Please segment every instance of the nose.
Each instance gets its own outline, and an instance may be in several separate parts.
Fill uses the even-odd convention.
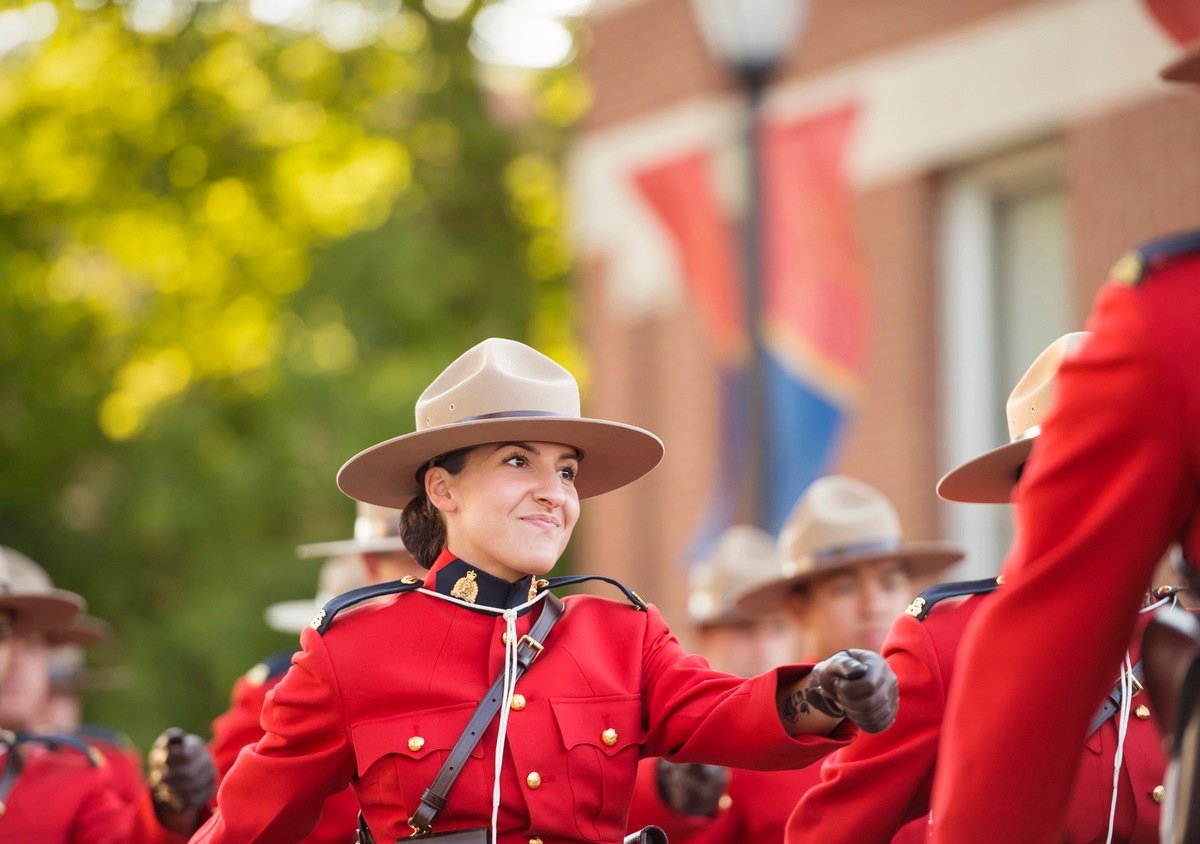
[[[564,482],[559,475],[556,467],[551,466],[536,472],[536,483],[533,493],[535,499],[547,507],[556,508],[562,506],[565,500]]]
[[[886,610],[886,597],[884,589],[877,583],[868,581],[859,585],[859,605],[860,615],[864,618],[876,618],[882,615]]]

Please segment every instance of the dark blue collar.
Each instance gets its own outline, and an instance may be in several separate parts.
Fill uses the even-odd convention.
[[[494,576],[457,558],[452,558],[436,568],[433,573],[435,582],[434,588],[438,593],[454,597],[480,607],[488,607],[496,609],[509,609],[525,603],[529,600],[529,590],[533,580],[532,576],[525,576],[514,583]]]

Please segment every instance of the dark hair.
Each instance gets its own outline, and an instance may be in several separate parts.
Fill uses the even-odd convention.
[[[431,567],[441,553],[446,543],[446,528],[442,515],[430,502],[424,484],[425,474],[436,465],[453,475],[459,474],[465,466],[467,456],[475,447],[468,447],[446,453],[434,458],[420,468],[415,475],[420,490],[403,509],[400,520],[400,534],[405,546],[418,564],[427,569]]]

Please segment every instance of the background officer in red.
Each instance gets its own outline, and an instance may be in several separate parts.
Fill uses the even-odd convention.
[[[990,600],[995,580],[939,585],[927,591],[897,620],[882,651],[899,678],[901,706],[894,724],[886,733],[862,736],[830,757],[822,768],[822,783],[804,794],[789,822],[787,844],[836,840],[884,844],[894,840],[904,824],[918,823],[923,840],[948,690],[951,686],[963,632],[973,615]],[[1162,785],[1165,762],[1156,728],[1144,696],[1124,713],[1111,703],[1095,715],[1082,753],[1076,752],[1077,771],[1062,842],[1133,842],[1152,844],[1158,840],[1159,809],[1156,789]],[[939,494],[948,500],[998,504],[1009,500],[1050,404],[1057,370],[1065,355],[1088,335],[1082,332],[1059,338],[1038,357],[1012,391],[1006,407],[1011,442],[964,463],[946,475],[938,485]],[[1109,840],[1117,746],[1123,747]]]
[[[1094,335],[1060,368],[1056,400],[1023,476],[1016,511],[1016,538],[1004,568],[1005,587],[980,611],[965,639],[959,678],[951,692],[940,765],[935,783],[932,835],[937,842],[1049,842],[1061,840],[1078,751],[1093,711],[1115,680],[1113,668],[1129,642],[1153,568],[1172,542],[1179,541],[1193,566],[1200,557],[1200,362],[1200,231],[1154,241],[1127,255],[1114,267],[1087,323]],[[1200,56],[1194,51],[1169,72],[1177,78],[1200,82]]]
[[[493,681],[513,682],[515,650],[523,650],[532,625],[559,608],[541,579],[561,556],[579,515],[579,499],[621,487],[649,471],[662,456],[662,444],[654,435],[632,426],[580,417],[578,385],[564,368],[524,344],[492,338],[465,352],[428,387],[416,404],[417,431],[376,445],[350,460],[339,473],[339,486],[353,498],[405,509],[402,525],[406,545],[430,571],[425,580],[390,586],[347,598],[395,592],[393,600],[340,612],[341,600],[332,602],[301,636],[303,651],[263,707],[264,739],[242,753],[220,787],[217,811],[194,842],[296,842],[311,830],[324,798],[352,783],[375,839],[388,842],[409,834],[409,822]],[[519,683],[500,692],[500,711],[482,730],[445,801],[436,800],[433,832],[491,829],[495,844],[621,841],[640,755],[669,756],[676,760],[781,767],[806,764],[843,740],[842,713],[864,729],[884,729],[895,713],[892,673],[875,653],[839,654],[816,666],[787,666],[747,681],[717,672],[681,649],[655,608],[627,591],[628,603],[577,594],[562,602],[566,607]]]
[[[812,483],[797,503],[784,526],[775,554],[762,550],[758,557],[773,568],[766,577],[745,578],[733,600],[744,617],[767,619],[782,614],[792,626],[793,656],[803,661],[845,648],[880,649],[891,625],[911,601],[913,577],[927,578],[962,559],[962,551],[947,543],[903,541],[899,519],[891,502],[882,493],[857,479],[831,475]],[[786,824],[798,799],[823,778],[819,764],[795,771],[767,772],[732,769],[722,806],[701,824],[693,817],[690,827],[667,818],[657,824],[667,830],[673,844],[716,844],[742,837],[761,842],[783,842]],[[841,818],[828,817],[825,832],[838,841]],[[912,829],[911,841],[924,838],[923,824]]]

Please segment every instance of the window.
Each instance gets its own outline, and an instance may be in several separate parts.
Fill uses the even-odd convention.
[[[941,340],[942,440],[939,458],[943,471],[1010,440],[1004,413],[1008,395],[1037,355],[1058,336],[1081,327],[1072,300],[1069,230],[1062,150],[1053,143],[1034,146],[954,171],[946,175],[941,204],[939,253],[942,333]],[[969,553],[960,573],[965,578],[982,578],[996,574],[1011,541],[1011,513],[1008,505],[948,503],[943,504],[948,537],[964,545]]]

